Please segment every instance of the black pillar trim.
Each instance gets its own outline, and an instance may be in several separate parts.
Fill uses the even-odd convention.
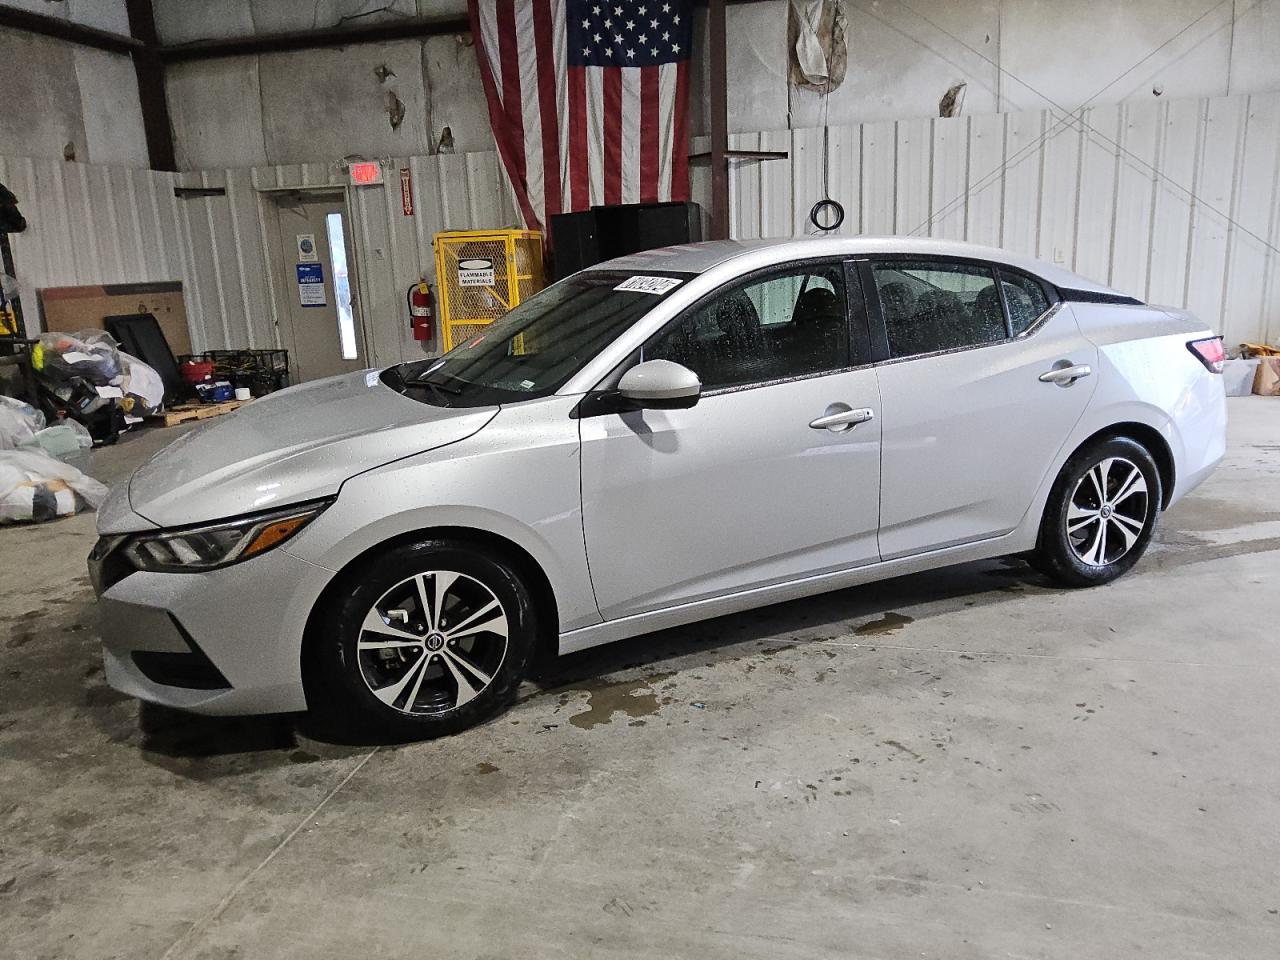
[[[70,20],[30,12],[6,6],[0,6],[0,27],[46,36],[84,46],[119,54],[131,54],[143,48],[144,44],[139,39],[87,26]]]
[[[164,62],[173,63],[251,55],[347,46],[386,41],[423,38],[434,36],[470,34],[470,22],[465,18],[418,18],[344,27],[193,41],[188,43],[160,46],[157,51]]]

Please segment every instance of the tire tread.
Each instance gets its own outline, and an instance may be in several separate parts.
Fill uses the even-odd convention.
[[[1152,455],[1141,443],[1127,436],[1109,436],[1094,440],[1075,452],[1063,466],[1051,489],[1040,524],[1036,547],[1029,562],[1036,570],[1068,587],[1091,587],[1111,582],[1131,569],[1143,555],[1153,537],[1163,502],[1160,473]],[[1137,543],[1121,558],[1103,567],[1089,567],[1076,557],[1067,540],[1063,523],[1067,500],[1084,471],[1107,455],[1123,456],[1138,465],[1148,484],[1148,521]]]
[[[454,734],[489,720],[512,704],[520,684],[527,674],[536,646],[537,626],[536,607],[514,564],[488,546],[449,538],[424,538],[396,545],[350,574],[330,599],[318,643],[316,697],[311,710],[332,715],[325,719],[397,739],[425,739]],[[347,643],[381,589],[451,555],[450,565],[480,567],[499,581],[486,584],[496,592],[509,593],[515,607],[507,615],[515,623],[509,631],[507,654],[492,684],[473,700],[443,716],[409,716],[376,703],[347,657]]]

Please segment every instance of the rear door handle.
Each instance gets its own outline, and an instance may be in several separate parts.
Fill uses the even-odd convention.
[[[1091,375],[1092,371],[1091,366],[1087,364],[1067,364],[1069,365],[1056,367],[1039,375],[1040,382],[1052,383],[1062,386],[1069,386],[1078,380]]]
[[[842,430],[873,419],[874,411],[868,408],[858,408],[839,411],[822,416],[811,421],[809,426],[814,429]]]

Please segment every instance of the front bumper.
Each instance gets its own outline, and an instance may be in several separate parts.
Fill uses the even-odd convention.
[[[202,573],[129,572],[119,580],[120,570],[104,579],[102,570],[110,564],[111,555],[90,558],[91,574],[97,588],[106,585],[99,598],[99,617],[107,681],[113,688],[140,699],[203,714],[228,715],[299,711],[307,708],[301,673],[302,638],[308,615],[333,573],[278,549],[235,565]]]

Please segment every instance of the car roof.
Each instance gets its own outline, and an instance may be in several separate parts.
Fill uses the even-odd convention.
[[[590,268],[629,271],[665,271],[701,273],[732,261],[744,272],[780,262],[823,256],[906,255],[959,257],[998,262],[1030,273],[1057,287],[1099,293],[1120,294],[1112,288],[1072,272],[1058,265],[993,247],[957,241],[897,236],[858,236],[854,237],[819,237],[749,240],[719,240],[662,247],[620,257]]]

